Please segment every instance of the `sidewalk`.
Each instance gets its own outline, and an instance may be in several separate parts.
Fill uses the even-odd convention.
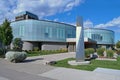
[[[55,69],[42,74],[38,74],[41,76],[46,77],[53,79],[60,80],[120,80],[120,75],[112,74],[112,75],[108,73],[110,72],[111,73],[115,70],[110,71],[112,70],[108,70],[107,74],[106,72],[105,74],[104,71],[106,69],[101,69],[101,72],[97,71],[99,72],[95,71],[88,71],[80,70],[65,68],[57,68]],[[120,70],[116,70],[119,72],[120,72]]]
[[[62,60],[68,58],[75,58],[75,52],[69,52],[67,53],[62,53],[58,54],[44,55],[39,56],[29,57],[25,60],[27,61],[31,61],[31,63],[40,64],[46,64],[48,62],[53,61],[57,61]],[[32,62],[32,60],[33,60],[33,61]]]
[[[47,55],[32,57],[28,57],[26,61],[22,63],[11,63],[7,61],[4,59],[0,59],[0,80],[21,80],[22,77],[22,80],[120,80],[120,70],[109,69],[99,68],[95,69],[97,70],[92,71],[88,71],[73,69],[67,68],[55,67],[47,65],[43,65],[43,62],[46,61],[56,61],[61,60],[67,58],[75,57],[75,53],[73,52],[69,53],[65,53],[59,54]]]

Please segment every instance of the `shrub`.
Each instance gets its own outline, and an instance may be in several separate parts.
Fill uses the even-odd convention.
[[[7,52],[5,56],[7,60],[9,60],[11,62],[16,62],[14,63],[18,62],[21,62],[26,59],[27,55],[26,52],[16,52],[11,51]]]
[[[35,51],[39,51],[39,48],[38,47],[34,47],[33,51],[34,50]]]
[[[85,56],[88,57],[91,55],[89,54],[93,54],[95,52],[93,48],[88,48],[86,49],[85,50]]]
[[[0,57],[3,58],[5,57],[5,52],[8,50],[1,48],[0,49]]]
[[[2,48],[0,48],[0,55],[3,55],[4,53]]]
[[[116,44],[116,47],[119,48],[120,48],[120,42],[119,40]]]
[[[107,54],[108,59],[109,58],[113,58],[114,51],[112,50],[107,50],[106,52]]]
[[[14,45],[13,49],[16,51],[22,51],[23,44],[23,40],[22,42],[21,38],[15,38],[13,41],[13,45]]]
[[[118,49],[117,54],[120,55],[120,50],[119,51]]]
[[[117,59],[117,61],[120,61],[120,56],[118,56]]]
[[[35,51],[27,51],[29,57],[30,56],[34,56],[45,55],[54,54],[67,52],[67,50],[66,49],[63,49],[59,50],[47,50]]]
[[[97,53],[99,56],[103,56],[103,52],[105,51],[105,48],[99,48],[97,49]]]

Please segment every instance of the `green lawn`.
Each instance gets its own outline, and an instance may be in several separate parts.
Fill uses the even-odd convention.
[[[99,60],[92,60],[90,64],[88,65],[82,65],[72,66],[68,64],[68,61],[73,60],[75,59],[72,58],[68,58],[70,59],[67,59],[59,61],[55,64],[54,65],[54,66],[61,67],[72,68],[76,69],[85,70],[92,71],[98,67],[105,68],[116,69],[120,70],[120,61],[113,61]]]

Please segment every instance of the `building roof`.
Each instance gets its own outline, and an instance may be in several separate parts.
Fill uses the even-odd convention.
[[[30,16],[34,17],[34,18],[38,19],[38,16],[32,13],[27,11],[24,11],[19,13],[15,16],[19,16],[27,14]]]

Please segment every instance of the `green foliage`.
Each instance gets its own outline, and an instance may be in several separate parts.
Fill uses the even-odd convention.
[[[88,57],[91,55],[89,54],[93,54],[95,52],[93,48],[88,48],[86,49],[85,50],[85,56]]]
[[[7,60],[9,60],[11,62],[16,62],[14,63],[18,62],[21,62],[26,59],[27,55],[27,53],[25,52],[18,52],[10,51],[8,52],[7,52],[5,56]]]
[[[120,65],[120,62],[116,61],[112,61],[100,60],[92,60],[90,64],[88,65],[81,65],[73,66],[68,64],[68,61],[72,60],[76,60],[72,58],[68,58],[68,59],[61,60],[56,62],[57,63],[52,66],[62,67],[71,68],[77,69],[84,70],[92,71],[98,67],[105,68],[116,69],[120,70],[120,66],[119,68]]]
[[[22,38],[15,38],[13,41],[13,45],[14,45],[13,49],[17,51],[22,51],[23,43],[21,39]]]
[[[116,47],[119,48],[120,48],[120,42],[119,40],[116,44]]]
[[[119,57],[118,55],[117,60],[120,64],[120,56]]]
[[[1,47],[0,49],[0,55],[3,55],[4,53],[4,51]]]
[[[35,51],[27,51],[28,55],[29,56],[33,56],[46,55],[53,54],[64,53],[68,51],[66,50],[63,49],[59,50],[47,50]]]
[[[39,48],[38,47],[34,47],[33,51],[34,50],[35,51],[39,51]]]
[[[4,58],[5,56],[4,50],[6,53],[6,49],[0,48],[0,58]]]
[[[5,20],[1,26],[0,29],[0,39],[2,43],[6,46],[10,45],[10,44],[12,41],[13,37],[12,32],[12,28],[10,27],[10,23],[6,18]]]
[[[117,51],[116,51],[119,56],[120,54],[120,50],[119,50]]]
[[[109,58],[113,58],[114,51],[112,50],[107,50],[106,52],[107,54],[108,59]]]
[[[97,49],[97,53],[99,56],[103,56],[103,52],[105,51],[105,48],[99,48]]]

